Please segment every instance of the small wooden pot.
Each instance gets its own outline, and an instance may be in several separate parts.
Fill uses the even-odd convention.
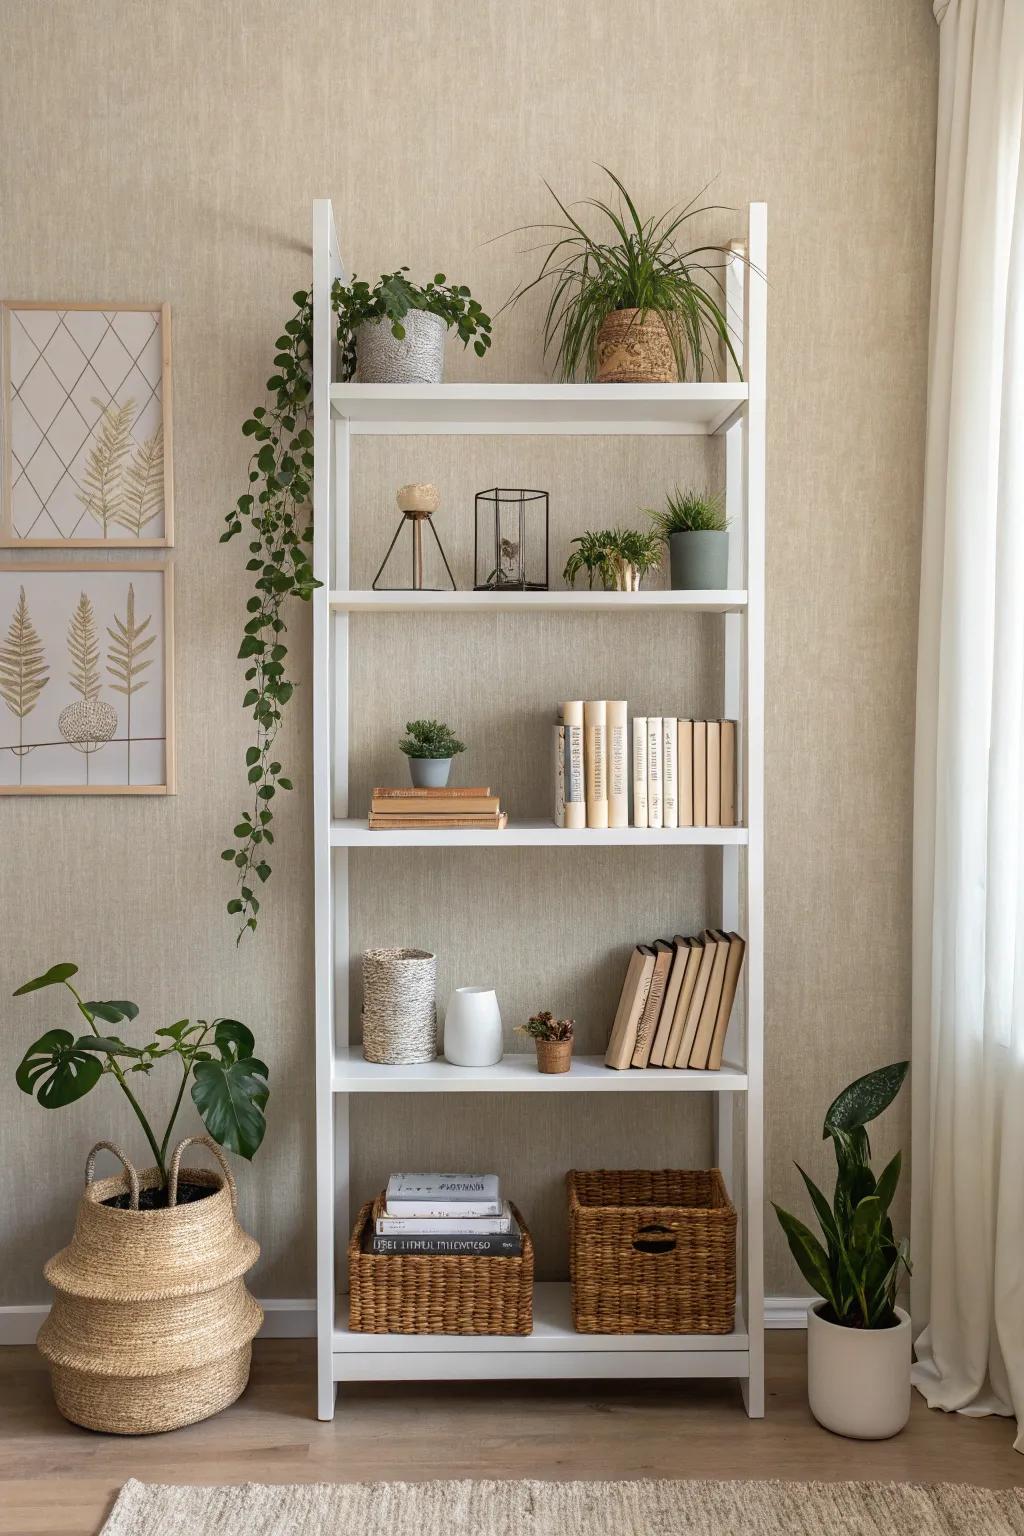
[[[572,1039],[564,1040],[547,1040],[535,1039],[538,1072],[545,1074],[567,1073],[570,1069],[573,1043]]]
[[[616,310],[604,320],[598,332],[596,348],[597,358],[596,380],[600,383],[643,383],[677,382],[679,376],[669,334],[661,317],[651,311],[642,319],[639,309]]]

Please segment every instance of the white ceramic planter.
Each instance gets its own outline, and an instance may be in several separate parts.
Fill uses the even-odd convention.
[[[842,1436],[860,1439],[886,1439],[902,1431],[910,1414],[911,1325],[909,1315],[897,1306],[898,1325],[887,1329],[867,1330],[843,1327],[826,1321],[819,1313],[825,1302],[813,1304],[808,1313],[808,1391],[810,1410],[820,1425]]]
[[[393,336],[390,319],[366,320],[356,331],[357,378],[362,383],[440,383],[443,377],[444,351],[447,328],[445,320],[431,312],[412,310],[401,321],[406,337],[400,341]]]
[[[484,1067],[493,1065],[502,1059],[503,1051],[502,1023],[495,990],[479,987],[459,987],[453,992],[446,1012],[444,1028],[444,1054],[449,1063],[457,1066]]]

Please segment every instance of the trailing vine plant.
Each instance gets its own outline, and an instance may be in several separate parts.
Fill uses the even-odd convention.
[[[255,573],[255,592],[246,605],[249,614],[238,656],[248,662],[243,708],[251,710],[256,740],[246,749],[246,766],[252,801],[234,828],[235,844],[221,853],[237,870],[237,892],[227,904],[227,912],[238,919],[237,941],[257,926],[260,903],[257,890],[271,875],[266,849],[273,844],[273,803],[278,791],[291,791],[292,783],[273,754],[273,745],[295,685],[286,676],[283,607],[290,596],[307,602],[318,585],[311,566],[313,441],[311,426],[312,350],[312,298],[307,290],[294,293],[296,311],[276,341],[275,372],[266,382],[270,404],[256,407],[241,429],[255,444],[248,471],[249,487],[228,514],[221,542],[230,541],[247,526],[250,533],[248,571]]]
[[[278,792],[294,787],[272,752],[284,709],[295,690],[284,669],[288,649],[282,637],[288,630],[281,613],[291,596],[308,602],[319,583],[314,577],[310,556],[312,529],[313,434],[311,428],[312,356],[312,292],[300,290],[292,296],[297,309],[276,341],[275,371],[265,385],[271,403],[255,407],[241,430],[255,441],[248,472],[249,488],[226,516],[222,544],[249,529],[249,571],[256,575],[238,658],[248,661],[243,708],[251,710],[256,740],[246,749],[246,769],[252,800],[234,827],[234,844],[220,855],[237,870],[237,892],[227,903],[227,912],[238,921],[237,941],[257,927],[261,901],[257,892],[271,874],[267,850],[274,842],[272,806]],[[356,362],[355,335],[360,323],[387,319],[397,340],[406,335],[402,321],[412,309],[436,313],[481,357],[490,345],[490,319],[465,286],[448,285],[442,272],[422,288],[410,282],[404,269],[382,276],[372,288],[355,277],[347,287],[336,280],[331,293],[343,379],[354,378]]]

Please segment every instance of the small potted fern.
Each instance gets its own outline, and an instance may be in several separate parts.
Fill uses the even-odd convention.
[[[399,743],[400,749],[408,758],[413,786],[427,788],[442,788],[447,785],[452,759],[466,749],[446,724],[433,719],[407,722],[405,728],[407,734]]]
[[[535,1042],[538,1071],[543,1074],[558,1074],[570,1071],[574,1034],[574,1021],[570,1019],[556,1019],[551,1012],[545,1010],[534,1015],[524,1024],[517,1025],[515,1030],[530,1036]]]
[[[574,587],[577,576],[586,571],[589,587],[593,589],[596,576],[605,590],[631,592],[639,591],[644,576],[660,566],[662,558],[660,534],[617,528],[603,531],[588,531],[571,541],[574,547],[563,570],[563,579],[569,587]]]
[[[660,511],[649,510],[656,536],[669,547],[671,585],[674,590],[721,590],[728,585],[728,522],[724,512],[721,493],[712,493],[696,488],[677,488],[666,496],[666,506]]]

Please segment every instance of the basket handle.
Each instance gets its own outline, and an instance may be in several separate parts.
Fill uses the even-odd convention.
[[[196,1134],[183,1139],[173,1151],[168,1168],[168,1207],[176,1207],[180,1160],[185,1148],[191,1144],[204,1145],[213,1155],[219,1164],[229,1191],[233,1209],[237,1209],[237,1185],[231,1170],[220,1148],[212,1138],[201,1134]]]
[[[673,1252],[677,1245],[677,1235],[672,1229],[659,1224],[650,1224],[638,1228],[637,1234],[632,1243],[632,1247],[638,1252],[651,1255],[659,1255]]]
[[[111,1151],[123,1165],[129,1181],[130,1191],[130,1209],[137,1212],[139,1208],[139,1180],[137,1171],[128,1157],[117,1145],[109,1141],[104,1140],[96,1143],[88,1155],[85,1171],[85,1182],[88,1187],[93,1181],[96,1158],[99,1151],[103,1149]]]

